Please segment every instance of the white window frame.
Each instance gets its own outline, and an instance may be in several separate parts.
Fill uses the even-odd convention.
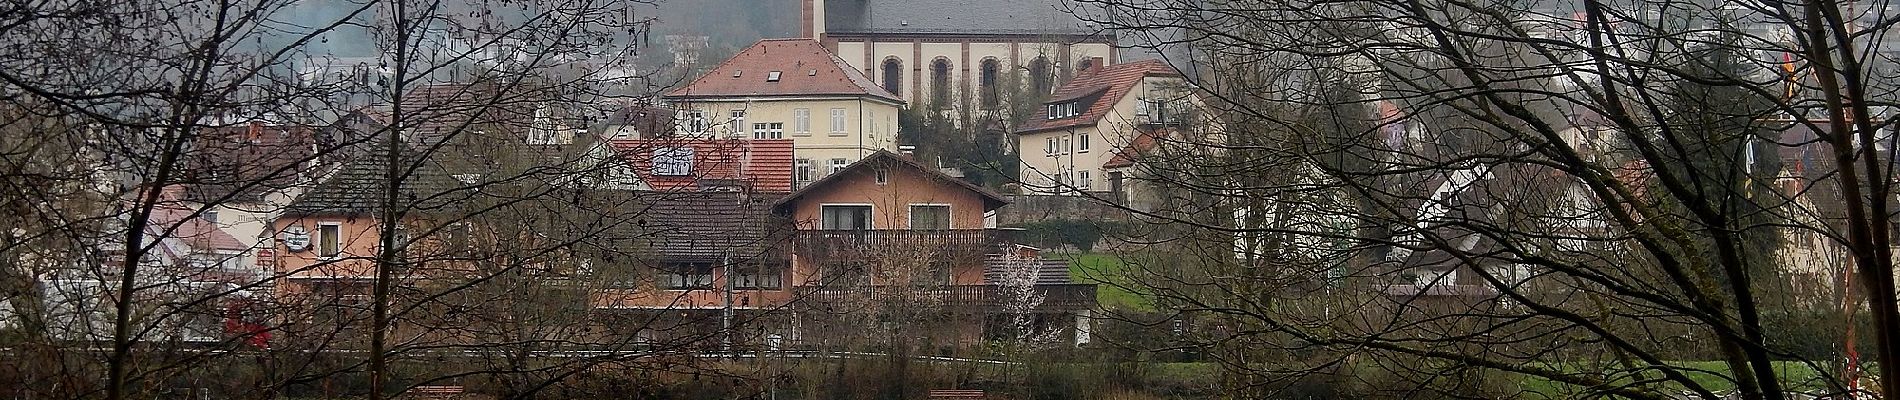
[[[833,158],[829,160],[830,169],[827,173],[827,175],[839,173],[850,165],[850,161],[845,158]]]
[[[831,121],[830,132],[833,135],[842,135],[846,133],[847,110],[844,108],[831,108],[830,114]]]
[[[783,123],[779,122],[765,123],[753,123],[752,139],[780,139],[784,138]]]
[[[811,133],[810,124],[811,126],[811,110],[808,108],[797,108],[793,110],[794,117],[793,134],[799,136],[809,136]]]
[[[333,260],[341,257],[345,251],[346,244],[342,227],[342,223],[338,221],[320,221],[315,224],[316,228],[312,233],[313,239],[312,247],[318,259],[323,260]],[[324,233],[325,227],[335,227],[335,251],[330,254],[325,254],[324,245],[326,236],[332,236]]]
[[[1054,156],[1058,153],[1056,152],[1057,146],[1056,137],[1052,136],[1045,139],[1045,156]]]
[[[809,182],[813,180],[813,167],[811,159],[801,158],[794,160],[793,180],[796,182]]]
[[[744,109],[735,109],[729,111],[730,122],[729,124],[730,130],[729,135],[736,137],[743,134],[747,126],[745,122],[746,110]]]
[[[1090,190],[1092,187],[1092,175],[1090,170],[1078,170],[1076,173],[1076,180],[1075,187],[1080,190]]]
[[[1087,153],[1090,149],[1090,138],[1088,133],[1079,133],[1077,136],[1077,140],[1076,153]]]
[[[908,203],[906,211],[906,216],[907,228],[916,230],[916,214],[914,211],[919,207],[941,207],[946,210],[945,217],[946,226],[941,229],[955,229],[955,211],[953,205],[946,203]]]

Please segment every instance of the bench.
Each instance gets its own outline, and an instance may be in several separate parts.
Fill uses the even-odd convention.
[[[980,400],[985,398],[985,392],[981,390],[930,390],[928,393],[928,399],[933,400]]]

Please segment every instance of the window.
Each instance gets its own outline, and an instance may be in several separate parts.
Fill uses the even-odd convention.
[[[867,205],[821,205],[821,221],[820,229],[827,230],[864,230],[873,229],[871,218],[872,212],[872,207]]]
[[[1138,98],[1136,103],[1134,112],[1136,116],[1149,116],[1149,102],[1144,98]]]
[[[832,108],[830,111],[830,133],[834,135],[842,135],[846,133],[846,109],[842,108]]]
[[[1052,136],[1046,139],[1045,148],[1045,154],[1049,156],[1054,156],[1056,153],[1057,145],[1056,138]]]
[[[738,137],[743,134],[744,130],[747,125],[745,123],[746,110],[731,110],[729,123],[728,134],[734,137]]]
[[[757,265],[742,265],[734,267],[732,282],[734,289],[775,290],[782,288],[783,269],[775,266]]]
[[[810,122],[811,116],[810,109],[806,108],[798,108],[793,110],[794,116],[794,134],[801,136],[810,135]]]
[[[1061,137],[1060,140],[1061,146],[1059,149],[1059,154],[1067,154],[1072,151],[1073,147],[1072,139],[1068,137]]]
[[[933,61],[931,65],[931,101],[930,108],[944,108],[950,105],[951,82],[950,75],[951,64],[949,60],[944,58],[940,58]]]
[[[783,139],[783,123],[776,123],[757,123],[753,124],[753,139]]]
[[[808,182],[812,180],[812,167],[810,159],[796,159],[794,162],[794,174],[793,178],[795,182]]]
[[[882,84],[883,88],[893,94],[898,94],[901,98],[902,62],[894,58],[884,60],[882,67]]]
[[[713,281],[712,264],[700,263],[676,263],[663,266],[657,277],[659,288],[673,290],[706,289],[712,287]]]
[[[1077,102],[1063,102],[1065,103],[1050,104],[1046,106],[1046,113],[1047,119],[1060,119],[1078,116],[1077,106]]]
[[[1092,185],[1091,174],[1089,170],[1079,170],[1076,174],[1076,180],[1075,186],[1079,189],[1086,190],[1091,189]]]
[[[318,228],[316,234],[316,240],[318,253],[317,255],[322,258],[333,258],[339,256],[341,252],[341,246],[343,242],[341,239],[341,227],[339,223],[329,222],[318,223]]]
[[[1049,60],[1044,56],[1038,56],[1030,63],[1029,70],[1031,81],[1031,88],[1035,93],[1042,94],[1048,94],[1053,87],[1053,82],[1052,69]]]
[[[1000,104],[998,89],[998,75],[1000,71],[1000,66],[998,60],[994,58],[986,58],[981,62],[979,71],[980,103],[983,108],[990,109],[996,108]]]
[[[689,134],[698,135],[702,135],[706,133],[707,129],[706,120],[702,111],[685,111],[680,117],[682,124],[681,128]]]
[[[659,176],[683,176],[691,174],[694,155],[694,149],[689,147],[663,147],[655,149],[651,161],[651,174]]]
[[[781,71],[768,71],[767,82],[778,82],[782,76]]]
[[[1091,69],[1095,67],[1093,58],[1085,58],[1077,63],[1077,72],[1085,71]]]
[[[1077,135],[1077,143],[1076,152],[1081,153],[1087,153],[1090,149],[1090,135],[1087,133],[1082,133]]]
[[[910,205],[909,214],[909,228],[915,230],[936,230],[951,229],[950,210],[950,205]]]
[[[886,169],[880,168],[875,170],[875,183],[879,185],[883,185],[888,184],[888,170]]]
[[[840,172],[845,169],[849,162],[847,159],[841,158],[834,158],[830,160],[830,169],[827,174],[835,174]]]

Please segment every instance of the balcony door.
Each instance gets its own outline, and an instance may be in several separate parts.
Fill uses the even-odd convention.
[[[873,229],[872,218],[872,207],[868,205],[820,205],[821,213],[820,229],[827,230],[868,230]]]

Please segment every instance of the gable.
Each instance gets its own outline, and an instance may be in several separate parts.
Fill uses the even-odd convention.
[[[813,96],[856,96],[869,97],[895,103],[903,103],[897,96],[878,86],[860,70],[851,67],[817,42],[807,39],[767,39],[758,42],[734,55],[688,84],[668,93],[665,97],[670,100],[727,97]]]

